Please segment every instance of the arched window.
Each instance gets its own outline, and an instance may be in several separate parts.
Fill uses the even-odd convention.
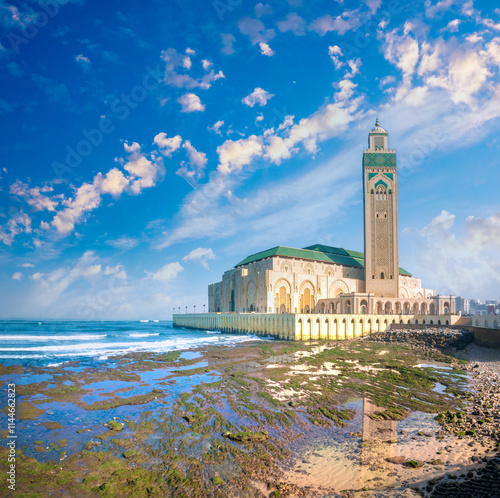
[[[384,272],[381,272],[381,276],[380,277],[381,279],[385,279],[385,277]]]

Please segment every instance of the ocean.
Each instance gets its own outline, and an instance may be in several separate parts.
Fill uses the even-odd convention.
[[[229,346],[252,340],[262,340],[262,336],[225,334],[214,331],[174,328],[171,321],[146,320],[136,321],[36,321],[12,320],[0,322],[0,363],[6,365],[21,364],[27,366],[60,366],[67,362],[78,360],[82,362],[100,362],[114,356],[137,352],[154,352],[185,351],[204,346],[222,345]]]

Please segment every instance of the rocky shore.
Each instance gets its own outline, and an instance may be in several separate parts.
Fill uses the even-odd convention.
[[[412,488],[422,496],[463,498],[496,497],[500,496],[500,350],[484,348],[474,344],[472,334],[467,331],[436,328],[420,330],[392,330],[371,336],[369,340],[377,342],[399,343],[419,352],[424,356],[439,360],[441,354],[452,355],[457,361],[451,360],[453,367],[458,365],[470,374],[471,392],[464,396],[467,408],[463,411],[447,411],[438,415],[437,420],[441,423],[444,433],[455,434],[458,438],[469,440],[468,447],[482,447],[483,455],[471,455],[471,461],[482,465],[459,476],[451,474],[432,480],[423,488]]]

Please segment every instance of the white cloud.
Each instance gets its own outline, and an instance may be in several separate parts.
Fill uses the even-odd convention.
[[[218,171],[224,174],[228,174],[240,170],[245,166],[251,163],[254,157],[259,157],[262,153],[262,138],[252,135],[249,137],[235,141],[229,140],[225,141],[222,145],[217,148],[217,152],[219,156],[219,162]]]
[[[208,127],[208,130],[214,131],[217,134],[222,136],[222,132],[221,134],[220,129],[224,124],[224,121],[220,120],[219,119],[212,127]]]
[[[235,42],[235,37],[231,34],[221,34],[222,46],[221,52],[227,55],[231,55],[235,53],[235,51],[233,47],[233,43]]]
[[[266,42],[260,42],[259,45],[260,49],[262,54],[266,56],[273,56],[275,53]]]
[[[266,91],[259,87],[256,87],[252,93],[242,99],[242,102],[246,105],[253,108],[256,104],[260,106],[265,106],[268,100],[275,96]]]
[[[256,17],[259,18],[265,15],[268,15],[273,13],[273,11],[270,5],[266,4],[259,3],[255,6],[254,10]]]
[[[427,17],[432,18],[436,17],[436,15],[440,13],[448,10],[455,2],[455,0],[438,0],[434,5],[431,0],[428,0],[425,4],[426,8],[425,13]]]
[[[283,32],[287,32],[289,31],[298,36],[305,36],[306,23],[304,19],[296,13],[289,13],[283,21],[278,21],[277,24],[279,31]]]
[[[151,279],[163,282],[167,282],[177,277],[179,273],[183,271],[183,268],[178,261],[173,263],[167,263],[155,273],[150,273],[152,272],[145,271],[149,279]]]
[[[105,270],[104,271],[104,275],[108,276],[111,275],[122,280],[126,280],[127,278],[127,274],[125,270],[123,265],[117,264],[119,265],[113,266],[115,267],[106,266]]]
[[[94,183],[98,188],[102,194],[109,194],[115,197],[119,197],[122,193],[129,185],[129,179],[125,177],[122,171],[116,168],[112,168],[104,177],[101,173],[98,173],[94,179]]]
[[[32,233],[32,229],[31,224],[32,220],[28,215],[22,212],[19,212],[11,217],[8,221],[6,228],[0,228],[0,240],[6,245],[12,245],[14,239],[16,235],[24,233],[28,234]]]
[[[117,162],[121,164],[128,175],[126,176],[118,168],[112,168],[104,177],[100,172],[95,176],[92,183],[86,182],[76,189],[73,197],[63,199],[62,204],[64,208],[55,215],[51,223],[60,234],[67,234],[73,231],[75,225],[84,221],[86,215],[101,205],[102,195],[107,194],[117,197],[126,191],[132,194],[140,194],[143,189],[153,187],[164,173],[162,160],[152,155],[150,160],[141,151],[140,145],[134,141],[131,145],[125,142],[124,149],[129,155],[127,159],[120,158]]]
[[[23,263],[21,266],[25,268],[27,268],[34,267],[35,265],[31,263]]]
[[[84,71],[89,71],[91,68],[91,63],[90,59],[82,54],[78,54],[80,55],[75,56],[75,61],[81,66]]]
[[[212,62],[204,59],[203,61],[202,59],[202,66],[204,70],[208,70],[213,64]]]
[[[75,190],[75,194],[73,198],[65,199],[62,204],[67,207],[56,214],[51,223],[57,230],[60,234],[67,234],[74,230],[75,224],[83,221],[85,214],[97,208],[101,202],[101,196],[97,186],[92,183],[85,182],[80,187]]]
[[[186,56],[187,57],[182,58],[182,67],[188,70],[190,70],[192,66],[192,63],[191,58]]]
[[[209,89],[214,81],[225,77],[222,71],[216,73],[212,70],[208,73],[205,72],[201,78],[195,78],[185,73],[178,72],[179,69],[186,71],[190,70],[192,65],[191,58],[183,54],[179,54],[175,49],[170,48],[162,52],[161,56],[165,63],[165,72],[164,81],[167,85],[179,88],[192,89],[194,88]]]
[[[385,44],[384,55],[387,60],[397,66],[402,72],[404,77],[412,77],[419,59],[419,46],[417,41],[407,34],[399,36],[396,29],[391,32],[384,34]]]
[[[346,10],[341,15],[334,17],[328,14],[316,19],[309,25],[309,29],[316,32],[322,36],[331,31],[334,31],[340,35],[344,34],[348,31],[355,30],[365,22],[365,16],[361,15],[359,9],[351,11]]]
[[[129,174],[130,187],[129,190],[134,194],[140,194],[143,189],[153,187],[156,183],[164,174],[164,169],[162,159],[155,157],[152,153],[150,161],[144,154],[140,152],[140,149],[135,142],[133,145],[134,149],[130,154],[127,161],[122,160],[123,167]]]
[[[22,279],[23,275],[21,272],[16,272],[12,275],[12,279],[18,281],[20,281]]]
[[[344,63],[340,61],[339,56],[343,55],[342,51],[339,46],[335,45],[333,46],[329,46],[329,50],[328,53],[331,59],[335,66],[335,69],[339,70],[344,64]]]
[[[108,240],[107,239],[106,244],[116,248],[119,249],[125,249],[125,250],[134,248],[135,247],[139,244],[139,241],[135,238],[124,236],[122,236],[117,239],[113,240]]]
[[[198,261],[204,267],[209,271],[208,261],[216,259],[216,256],[211,248],[201,248],[201,247],[191,251],[189,254],[183,257],[183,261]]]
[[[54,188],[47,186],[40,188],[37,187],[29,189],[28,185],[18,180],[10,186],[10,193],[19,197],[24,198],[28,205],[32,206],[37,211],[41,211],[45,210],[50,211],[55,211],[58,204],[58,201],[45,195],[48,192],[52,192]]]
[[[183,147],[186,151],[188,155],[189,159],[189,165],[183,164],[180,169],[176,172],[178,175],[187,179],[190,178],[198,179],[204,176],[204,170],[207,163],[207,158],[206,154],[195,149],[192,145],[190,141],[184,141]]]
[[[264,24],[260,20],[247,17],[243,17],[238,21],[238,25],[241,33],[248,36],[250,40],[252,45],[263,43],[267,44],[270,40],[274,38],[275,34],[274,29],[266,29]]]
[[[274,135],[270,137],[268,146],[266,150],[265,157],[276,164],[280,164],[282,160],[290,158],[292,154],[298,150],[297,145],[302,144],[307,151],[312,154],[316,153],[318,149],[317,143],[333,137],[345,131],[350,123],[357,118],[356,114],[360,101],[355,99],[351,102],[347,102],[351,99],[355,85],[349,79],[344,79],[339,84],[340,92],[336,93],[336,103],[325,105],[309,117],[302,119],[287,130],[287,134],[283,137]]]
[[[181,96],[177,101],[181,104],[182,108],[182,112],[194,112],[199,111],[201,112],[205,110],[205,105],[202,104],[200,98],[196,94],[188,93]]]
[[[462,21],[458,19],[454,19],[448,23],[445,29],[446,29],[451,32],[458,32],[459,26],[461,22]]]
[[[439,215],[432,219],[430,223],[418,232],[418,252],[412,255],[421,275],[424,280],[444,293],[469,297],[490,298],[499,292],[500,285],[500,262],[497,256],[500,249],[500,211],[489,217],[468,216],[460,230],[456,226],[456,216],[446,211],[442,211]],[[441,262],[437,266],[436,261]]]
[[[372,14],[375,14],[380,7],[382,2],[382,0],[364,0],[367,5],[369,8]]]
[[[180,135],[177,135],[173,137],[167,138],[167,134],[165,132],[161,132],[154,137],[154,141],[159,147],[161,154],[167,157],[171,157],[172,153],[179,149],[182,143],[182,139]]]

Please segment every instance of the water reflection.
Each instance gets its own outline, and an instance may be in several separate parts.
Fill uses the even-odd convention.
[[[362,439],[360,455],[360,465],[369,466],[369,470],[391,470],[386,459],[395,457],[396,453],[397,422],[392,420],[373,420],[370,416],[378,412],[383,412],[384,408],[379,407],[370,402],[367,398],[363,398],[362,428]]]

